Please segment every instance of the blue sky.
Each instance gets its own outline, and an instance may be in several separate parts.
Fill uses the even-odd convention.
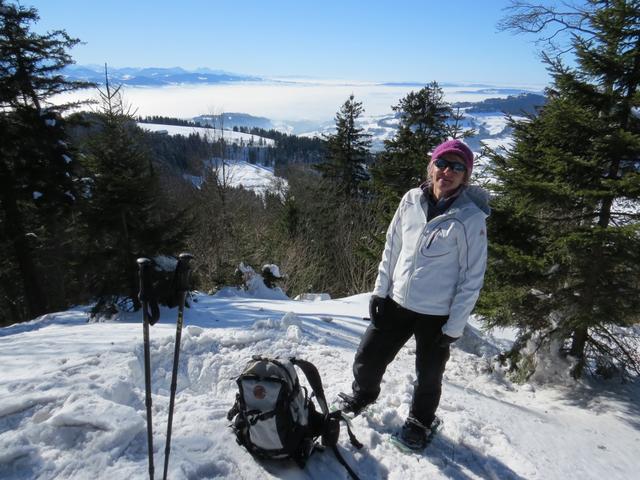
[[[61,28],[86,43],[76,47],[71,53],[78,64],[109,64],[115,67],[133,66],[180,67],[188,69],[205,67],[239,73],[269,76],[300,76],[371,81],[462,82],[489,82],[503,84],[547,84],[549,77],[540,59],[532,37],[497,31],[496,25],[504,15],[508,0],[428,0],[362,1],[216,0],[117,0],[101,1],[79,0],[21,0],[22,6],[35,6],[42,17],[35,30],[42,31]]]

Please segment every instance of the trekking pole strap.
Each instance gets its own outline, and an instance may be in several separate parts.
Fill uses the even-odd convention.
[[[160,314],[159,307],[157,302],[155,299],[147,302],[143,302],[143,307],[147,316],[149,324],[153,326],[159,320]]]

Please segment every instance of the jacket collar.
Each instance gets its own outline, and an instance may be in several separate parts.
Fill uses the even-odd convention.
[[[445,202],[442,209],[435,210],[434,215],[429,214],[430,219],[425,219],[429,222],[437,217],[443,218],[444,216],[449,217],[464,209],[469,208],[476,207],[483,212],[486,216],[490,215],[491,210],[489,206],[489,193],[481,187],[477,186],[462,185],[454,194],[444,199],[441,199],[439,203],[443,201]],[[434,211],[437,204],[431,202],[436,200],[430,194],[430,187],[427,181],[419,186],[423,193],[425,199],[428,203],[428,210]]]

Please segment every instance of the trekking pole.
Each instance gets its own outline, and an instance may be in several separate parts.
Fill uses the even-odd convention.
[[[144,364],[145,374],[145,400],[147,419],[148,460],[149,466],[149,474],[150,480],[154,480],[153,438],[152,423],[151,373],[150,372],[150,358],[149,325],[155,324],[159,317],[159,311],[152,292],[151,273],[150,269],[152,261],[147,258],[138,258],[137,262],[139,269],[140,288],[139,293],[139,299],[142,303],[143,317]],[[151,306],[151,312],[148,310]]]
[[[175,289],[178,294],[178,314],[172,375],[170,396],[169,413],[167,429],[165,452],[164,465],[163,480],[167,479],[172,428],[173,414],[177,384],[178,365],[183,321],[184,309],[188,288],[190,272],[190,261],[194,256],[188,253],[181,253],[179,257],[174,277],[174,281]]]

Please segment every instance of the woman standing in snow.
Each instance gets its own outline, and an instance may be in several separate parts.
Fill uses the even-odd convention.
[[[489,214],[488,195],[481,188],[467,186],[473,167],[473,152],[460,140],[450,140],[441,144],[433,151],[428,168],[428,180],[418,188],[411,189],[404,195],[387,231],[385,246],[370,304],[371,323],[361,340],[353,365],[354,378],[352,395],[341,394],[343,411],[356,414],[378,398],[383,373],[402,347],[413,334],[416,341],[416,379],[410,413],[397,439],[410,449],[423,449],[428,442],[429,435],[440,424],[435,415],[441,396],[441,384],[446,363],[450,355],[449,346],[460,337],[478,297],[483,283],[487,255],[486,218]]]

